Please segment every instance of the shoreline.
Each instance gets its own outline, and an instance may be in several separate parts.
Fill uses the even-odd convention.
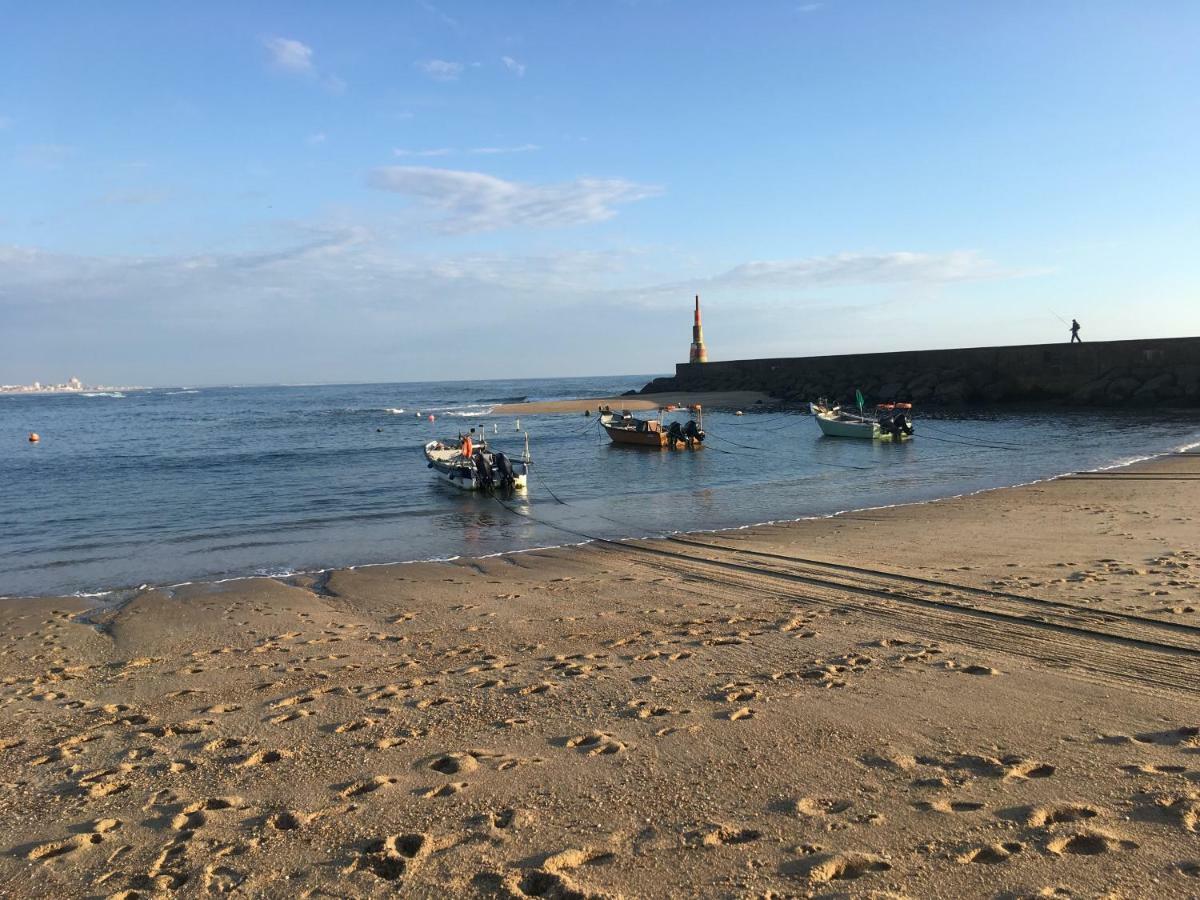
[[[1123,466],[937,500],[666,539],[586,544],[482,558],[334,570],[285,582],[265,576],[143,592],[84,625],[82,599],[48,598],[0,603],[0,798],[24,814],[0,820],[0,879],[23,895],[95,893],[111,897],[238,890],[255,896],[373,896],[399,889],[416,895],[613,897],[832,895],[851,877],[855,892],[932,897],[1030,895],[1053,888],[1081,895],[1189,894],[1199,877],[1200,615],[1199,452],[1190,449]]]
[[[170,595],[176,590],[201,586],[216,586],[238,582],[268,580],[290,585],[295,579],[321,578],[340,572],[351,572],[373,568],[459,562],[474,562],[522,554],[584,546],[595,542],[664,541],[678,536],[731,534],[755,528],[782,527],[867,512],[925,506],[1041,484],[1076,475],[1123,468],[1187,453],[1200,447],[1200,442],[1184,443],[1174,449],[1084,470],[1057,473],[1027,481],[981,488],[977,490],[891,504],[848,508],[826,513],[747,523],[730,527],[674,531],[664,535],[623,536],[614,538],[588,537],[584,539],[526,548],[517,548],[476,556],[458,555],[336,565],[271,574],[249,573],[207,578],[202,577],[164,584],[142,584],[135,587],[121,586],[105,589],[83,590],[65,594],[0,595],[0,603],[51,600],[75,601],[125,595],[111,602],[94,604],[91,610],[104,610],[130,602],[143,592],[156,592]],[[539,521],[544,527],[560,531],[557,526]]]

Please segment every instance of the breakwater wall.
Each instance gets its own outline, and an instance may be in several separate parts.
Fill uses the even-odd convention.
[[[1200,337],[1177,338],[892,352],[793,358],[759,359],[677,364],[675,377],[655,379],[642,392],[756,390],[790,401],[805,401],[821,397],[846,400],[859,388],[870,402],[895,399],[937,405],[1028,403],[1083,406],[1145,405],[1200,408]]]

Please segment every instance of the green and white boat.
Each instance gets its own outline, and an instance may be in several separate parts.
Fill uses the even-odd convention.
[[[824,436],[896,442],[907,440],[913,436],[914,430],[908,411],[912,409],[910,404],[889,404],[879,404],[874,418],[861,413],[848,412],[837,407],[815,411],[815,417]]]

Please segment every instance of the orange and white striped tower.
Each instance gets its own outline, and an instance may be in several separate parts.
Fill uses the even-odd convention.
[[[703,340],[699,296],[696,294],[692,341],[689,354],[689,363],[707,363],[707,351]]]

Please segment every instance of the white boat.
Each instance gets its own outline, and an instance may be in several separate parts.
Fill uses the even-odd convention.
[[[461,445],[450,444],[435,440],[426,444],[424,450],[428,465],[435,473],[438,479],[463,490],[526,489],[530,462],[527,448],[525,457],[515,461],[503,453],[492,451],[484,441],[480,446],[473,447],[469,456],[465,456]]]
[[[814,414],[823,434],[827,436],[865,439],[869,440],[879,439],[881,433],[878,423],[865,417],[852,413],[846,413],[839,410],[822,410]]]
[[[909,439],[914,433],[913,425],[905,410],[911,408],[909,404],[887,404],[879,406],[877,419],[862,414],[843,411],[836,407],[815,412],[815,417],[822,432],[826,436],[897,442]]]

